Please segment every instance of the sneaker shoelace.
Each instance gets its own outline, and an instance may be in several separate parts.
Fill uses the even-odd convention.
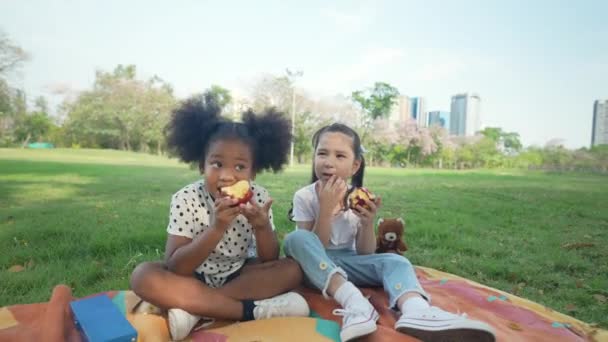
[[[358,315],[365,316],[366,312],[364,310],[360,309],[355,309],[349,308],[351,309],[334,309],[332,312],[333,315],[339,316],[343,316],[345,317],[351,315]]]

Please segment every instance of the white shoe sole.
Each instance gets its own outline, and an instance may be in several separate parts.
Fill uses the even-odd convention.
[[[379,314],[375,311],[371,318],[367,321],[352,325],[346,330],[341,330],[340,335],[341,341],[345,342],[353,339],[371,334],[377,330],[377,323],[376,323],[379,318]]]
[[[189,330],[186,331],[183,325],[183,317],[178,317],[185,314],[190,315],[184,311],[180,309],[170,309],[167,316],[168,320],[169,330],[170,336],[173,341],[180,341],[187,337],[195,326],[200,320],[200,318],[196,320]],[[191,315],[192,316],[196,317],[197,316]],[[189,319],[189,317],[186,318]]]
[[[462,341],[495,342],[495,336],[490,326],[481,322],[469,321],[459,326],[454,324],[432,327],[428,326],[422,326],[418,324],[414,324],[403,322],[395,327],[398,331],[417,338],[425,342],[449,342]]]

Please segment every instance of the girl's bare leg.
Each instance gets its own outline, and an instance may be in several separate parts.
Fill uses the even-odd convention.
[[[167,270],[162,262],[148,262],[138,265],[131,276],[131,287],[136,294],[146,301],[164,309],[179,308],[196,315],[235,320],[241,319],[243,314],[243,307],[241,301],[228,297],[217,290],[209,287],[194,277],[186,277],[175,274]]]
[[[240,300],[248,299],[253,300],[269,298],[288,291],[298,286],[302,280],[302,273],[298,264],[291,259],[281,259],[276,261],[247,265],[242,269],[240,275],[219,289],[210,288],[195,277],[186,277],[175,274],[167,270],[162,262],[149,262],[139,265],[134,271],[131,278],[131,287],[136,294],[146,301],[164,309],[180,308],[192,314],[203,316],[237,320],[242,318],[243,312],[243,306]]]
[[[238,300],[249,299],[255,300],[269,298],[296,288],[301,284],[303,275],[299,265],[292,258],[285,258],[268,262],[246,265],[241,271],[240,275],[219,289],[222,294]]]

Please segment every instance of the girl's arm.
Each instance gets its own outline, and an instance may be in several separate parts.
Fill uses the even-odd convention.
[[[274,231],[272,228],[271,217],[271,211],[270,209],[273,201],[270,197],[262,207],[258,206],[253,199],[246,205],[241,205],[243,214],[251,225],[254,232],[258,257],[263,262],[279,259],[278,258],[280,249],[278,240]]]
[[[346,182],[342,179],[333,175],[326,183],[318,183],[319,211],[319,215],[312,226],[312,230],[320,239],[324,247],[328,246],[331,234],[331,223],[334,213],[338,208],[343,200],[346,193],[347,187]]]
[[[167,241],[165,253],[165,262],[169,270],[177,274],[186,276],[190,276],[201,263],[206,260],[222,238],[224,233],[229,226],[230,222],[239,214],[240,208],[234,205],[237,201],[231,198],[225,197],[216,201],[214,210],[215,214],[214,220],[206,230],[201,234],[193,239],[186,237],[169,234]]]
[[[376,238],[374,228],[374,221],[377,211],[381,204],[381,198],[379,197],[374,201],[366,200],[366,205],[370,208],[368,209],[358,204],[353,211],[360,219],[356,240],[356,249],[358,254],[371,254],[375,252],[376,246]]]
[[[169,270],[177,274],[187,276],[191,276],[196,269],[211,253],[222,238],[224,232],[219,229],[207,229],[201,234],[192,239],[186,237],[168,234],[165,253],[165,262]]]
[[[362,222],[359,227],[357,232],[356,243],[356,249],[358,254],[371,254],[375,252],[376,246],[376,239],[373,222],[370,224],[366,222],[365,227]]]
[[[258,258],[263,262],[274,260],[278,259],[279,253],[279,243],[275,233],[269,224],[267,227],[261,228],[262,227],[254,228],[254,232],[256,239]]]
[[[328,247],[331,234],[331,223],[333,214],[333,210],[326,207],[321,206],[318,219],[312,223],[312,231],[318,236],[324,247]]]

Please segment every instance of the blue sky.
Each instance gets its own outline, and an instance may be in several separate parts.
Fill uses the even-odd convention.
[[[110,70],[118,64],[136,64],[142,78],[156,74],[170,82],[182,98],[216,83],[231,89],[246,90],[256,76],[265,73],[283,74],[286,67],[304,71],[297,86],[319,95],[346,94],[382,80],[396,86],[404,95],[425,97],[428,110],[449,110],[450,96],[463,92],[476,92],[482,97],[482,126],[499,126],[506,130],[519,132],[525,145],[542,145],[552,138],[563,138],[568,147],[589,146],[593,100],[608,98],[608,1],[498,1],[221,1],[24,1],[0,1],[0,28],[30,53],[32,58],[12,81],[27,91],[28,96],[51,95],[52,89],[64,87],[81,90],[91,86],[96,68]]]

